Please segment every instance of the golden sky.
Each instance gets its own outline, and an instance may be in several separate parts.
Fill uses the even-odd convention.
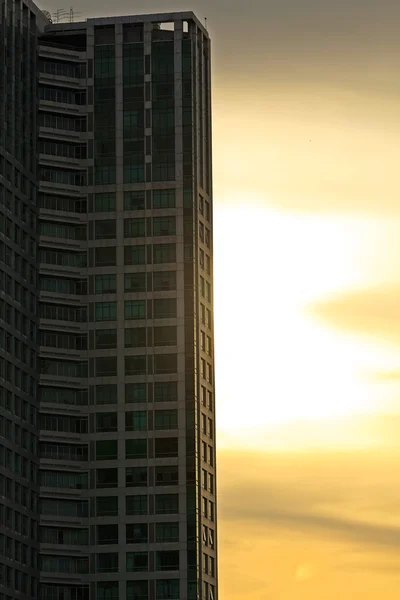
[[[220,600],[398,600],[400,593],[400,204],[399,151],[400,127],[400,2],[396,0],[182,0],[114,1],[112,12],[122,14],[194,9],[200,18],[206,17],[213,42],[216,369],[219,442],[219,536]],[[112,14],[108,3],[82,0],[78,8],[86,16]]]

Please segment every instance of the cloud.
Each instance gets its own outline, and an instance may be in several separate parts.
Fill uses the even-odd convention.
[[[399,313],[400,301],[400,285],[395,285],[386,287],[373,287],[346,293],[310,306],[308,310],[334,327],[357,335],[368,336],[395,343],[400,343]],[[400,374],[386,373],[385,378],[399,377]]]
[[[245,471],[240,471],[240,462],[236,465],[235,473],[242,473],[240,477],[232,478],[228,465],[234,461],[233,454],[224,453],[224,465],[221,478],[224,491],[220,505],[221,516],[224,521],[235,523],[246,523],[264,530],[264,532],[278,530],[295,533],[327,536],[360,548],[372,548],[381,547],[391,552],[400,550],[400,525],[392,520],[400,500],[400,481],[393,479],[393,467],[399,456],[358,452],[348,453],[323,453],[319,456],[308,454],[280,456],[270,454],[251,459],[251,455],[247,455],[247,462],[252,459],[254,464]]]

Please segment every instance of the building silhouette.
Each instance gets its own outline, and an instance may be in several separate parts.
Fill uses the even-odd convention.
[[[191,12],[91,19],[74,23],[54,23],[29,0],[0,0],[0,581],[0,600],[217,600],[217,530],[215,452],[210,47],[207,31]]]

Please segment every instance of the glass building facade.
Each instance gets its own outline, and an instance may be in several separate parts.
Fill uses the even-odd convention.
[[[0,371],[0,600],[25,597],[46,600],[217,600],[217,512],[216,508],[211,133],[210,78],[210,42],[207,32],[192,13],[184,13],[93,19],[80,23],[50,24],[34,5],[1,0],[0,112],[0,202]]]

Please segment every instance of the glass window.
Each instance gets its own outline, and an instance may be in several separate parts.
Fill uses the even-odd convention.
[[[155,418],[155,430],[161,430],[176,429],[178,425],[178,412],[175,408],[171,410],[156,410],[154,414]]]
[[[135,523],[133,524],[126,524],[126,543],[148,543],[148,527],[147,523]]]
[[[156,486],[161,486],[178,485],[179,478],[178,467],[176,466],[155,466],[155,480]]]
[[[96,498],[96,517],[103,516],[118,516],[118,496],[100,496]]]
[[[118,553],[102,553],[97,555],[96,573],[105,573],[118,572]]]
[[[179,550],[168,550],[166,551],[156,551],[156,571],[166,571],[179,570]]]
[[[118,582],[113,582],[107,581],[105,582],[97,582],[96,587],[96,600],[119,600],[119,586]],[[54,600],[53,598],[51,599],[50,598],[47,600]]]
[[[157,244],[153,245],[153,262],[156,264],[176,262],[176,243],[169,243],[167,244]]]
[[[156,542],[166,543],[169,542],[175,542],[179,541],[179,522],[169,523],[156,523]]]
[[[159,494],[155,496],[155,510],[156,514],[175,514],[179,513],[179,494]]]
[[[145,218],[132,218],[124,220],[124,238],[141,237],[146,237],[146,227]]]
[[[117,412],[108,412],[106,413],[96,413],[96,432],[112,432],[117,431]]]
[[[146,318],[146,300],[127,300],[124,305],[125,311],[125,320],[142,319]]]
[[[177,385],[177,381],[173,382],[154,382],[154,402],[169,402],[178,400]]]
[[[127,552],[126,555],[126,572],[139,572],[148,570],[148,552]]]
[[[95,280],[95,293],[97,294],[116,293],[116,274],[107,274],[105,275],[96,275]]]
[[[163,291],[176,290],[176,271],[161,271],[159,272],[153,272],[153,285],[154,291]]]
[[[163,318],[175,318],[177,315],[177,307],[176,298],[166,298],[164,299],[155,299],[153,303],[154,309],[154,319]]]
[[[147,401],[147,387],[146,383],[132,383],[128,384],[125,384],[125,403],[139,403]]]
[[[124,279],[124,292],[146,292],[146,275],[143,271],[143,273],[131,273],[125,274]]]
[[[95,400],[97,405],[110,404],[117,404],[117,384],[105,384],[103,385],[97,385],[95,388]]]
[[[143,245],[135,246],[124,246],[124,265],[142,265],[146,264],[146,247]]]
[[[147,439],[129,439],[125,441],[125,457],[128,459],[134,459],[147,458]]]
[[[125,469],[126,483],[126,487],[147,487],[147,467],[128,467]]]
[[[178,457],[178,438],[173,437],[171,438],[155,438],[155,458],[174,457]]]
[[[175,195],[176,189],[166,189],[162,190],[153,190],[153,209],[175,208]]]
[[[140,356],[125,356],[125,375],[128,376],[146,375],[147,371],[147,355],[142,355]]]
[[[135,495],[133,496],[126,496],[126,515],[144,515],[148,514],[148,495]]]
[[[125,431],[147,431],[147,411],[130,411],[125,413]]]
[[[158,327],[154,327],[154,346],[171,346],[177,344],[177,326],[160,326]]]
[[[180,596],[180,590],[179,579],[164,579],[156,581],[156,600],[179,600]]]
[[[124,192],[124,210],[145,210],[145,191],[140,191],[130,191]]]
[[[176,220],[175,216],[169,216],[165,217],[153,217],[153,236],[161,236],[176,235]]]
[[[95,332],[95,345],[96,349],[102,349],[117,348],[117,329],[96,329]]]
[[[112,460],[117,459],[118,452],[117,447],[117,440],[97,440],[96,443],[96,460]]]
[[[111,212],[116,210],[116,197],[115,193],[99,193],[95,195],[95,212]]]
[[[104,469],[96,469],[96,489],[113,488],[118,488],[118,468],[106,468]]]
[[[164,374],[177,373],[177,354],[155,354],[154,357],[154,372],[157,374]]]
[[[109,524],[107,525],[97,525],[97,542],[99,545],[112,544],[118,544],[118,524]]]
[[[116,236],[116,220],[112,219],[105,220],[101,220],[95,221],[95,239],[114,239]]]
[[[146,328],[142,327],[143,328],[133,328],[125,329],[125,348],[129,348],[146,347]]]
[[[97,377],[102,377],[117,376],[117,359],[116,355],[111,357],[95,357],[95,372]]]
[[[107,321],[116,320],[117,308],[117,304],[114,300],[114,302],[97,302],[95,305],[95,321]]]
[[[116,266],[116,247],[100,247],[95,249],[95,267],[102,266]]]

